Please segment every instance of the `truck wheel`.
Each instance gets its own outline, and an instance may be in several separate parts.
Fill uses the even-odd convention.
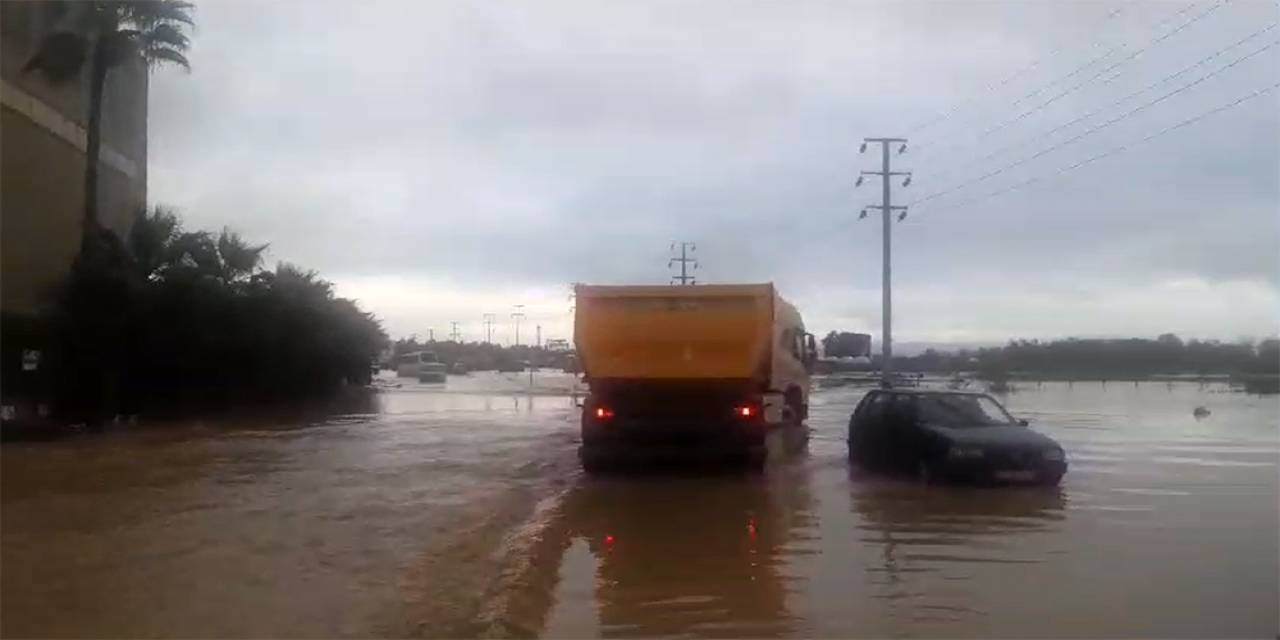
[[[589,474],[600,474],[608,471],[608,466],[605,459],[597,453],[584,450],[580,450],[579,456],[582,467],[585,472]]]
[[[793,388],[785,394],[785,412],[790,414],[790,421],[796,426],[802,425],[806,417],[806,408],[802,401],[801,393]]]

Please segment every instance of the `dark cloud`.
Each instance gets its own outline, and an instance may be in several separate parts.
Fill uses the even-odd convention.
[[[567,282],[663,282],[670,241],[697,240],[704,281],[778,281],[818,329],[879,327],[880,221],[855,219],[862,205],[876,201],[878,184],[852,188],[857,171],[877,161],[856,151],[862,135],[911,133],[913,150],[894,161],[917,171],[912,188],[894,190],[907,203],[962,183],[965,188],[918,205],[894,231],[901,336],[922,340],[998,341],[1010,335],[1148,334],[1175,329],[1199,335],[1267,334],[1280,323],[1276,256],[1280,251],[1280,115],[1272,94],[1109,158],[988,200],[973,199],[1133,141],[1271,83],[1268,74],[1280,60],[1275,48],[1079,141],[977,183],[973,178],[1056,145],[1274,40],[1268,33],[1144,95],[1113,105],[1119,99],[1190,65],[1276,20],[1272,3],[1230,3],[1156,45],[1150,39],[1204,10],[1164,4],[1030,3],[561,3],[533,6],[387,2],[372,10],[277,3],[202,3],[191,75],[162,72],[152,85],[152,197],[182,208],[191,226],[232,226],[271,245],[271,257],[317,268],[386,319],[393,332],[406,333],[523,301],[541,310],[549,330],[566,333]],[[1098,115],[1052,136],[1043,132],[1094,110]],[[912,125],[949,112],[941,123],[912,132]]]

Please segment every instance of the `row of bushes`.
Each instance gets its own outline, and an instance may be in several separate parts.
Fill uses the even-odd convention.
[[[332,285],[311,272],[284,263],[269,271],[260,267],[264,246],[250,246],[234,233],[187,232],[172,213],[158,209],[140,214],[125,242],[106,232],[86,244],[53,313],[23,320],[6,318],[4,346],[6,396],[16,380],[21,391],[49,396],[54,412],[71,419],[93,420],[112,415],[272,400],[329,393],[342,385],[368,383],[376,357],[388,341],[379,323],[350,300],[335,297]],[[21,372],[19,348],[41,347],[43,363],[38,373]]]
[[[1127,379],[1166,374],[1190,374],[1275,375],[1280,372],[1280,340],[1269,338],[1257,342],[1245,341],[1226,343],[1217,341],[1183,340],[1172,334],[1164,334],[1153,340],[1140,338],[1112,339],[1014,340],[1004,346],[946,351],[930,349],[913,356],[894,356],[894,367],[896,371],[945,373],[976,370],[985,377],[997,379],[1007,377],[1012,372],[1051,378],[1080,379]],[[873,354],[868,362],[852,363],[845,368],[879,369],[880,357]]]

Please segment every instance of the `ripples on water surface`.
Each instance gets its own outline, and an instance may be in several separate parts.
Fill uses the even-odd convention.
[[[845,460],[844,423],[863,390],[833,387],[814,394],[810,452],[756,477],[733,474],[586,478],[573,465],[577,420],[566,377],[541,377],[540,395],[524,396],[525,374],[453,378],[445,388],[407,383],[337,417],[284,417],[231,428],[180,427],[50,443],[6,444],[3,449],[2,630],[5,636],[284,636],[467,634],[485,629],[458,620],[481,619],[509,631],[557,636],[1125,636],[1274,637],[1278,631],[1277,397],[1245,396],[1190,384],[1033,385],[1005,399],[1012,411],[1062,442],[1072,467],[1059,490],[927,488],[852,472]],[[529,526],[519,527],[541,497],[547,505]],[[515,544],[511,531],[532,530],[530,545]],[[1190,411],[1203,404],[1213,413],[1197,421]]]
[[[1222,393],[1192,385],[1099,385],[1035,385],[1005,398],[1012,411],[1058,439],[1068,450],[1072,467],[1060,489],[973,489],[928,487],[852,472],[845,460],[844,425],[862,390],[832,389],[815,395],[811,453],[760,478],[583,478],[566,499],[564,511],[549,529],[567,540],[559,573],[558,598],[546,624],[549,635],[840,636],[1275,636],[1277,629],[1277,400]],[[1208,405],[1213,415],[1197,422],[1190,413],[1197,405]]]

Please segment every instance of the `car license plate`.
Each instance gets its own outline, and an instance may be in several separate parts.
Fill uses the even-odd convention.
[[[1002,470],[995,473],[996,480],[1015,482],[1030,482],[1035,480],[1037,475],[1035,471],[1025,470]]]

